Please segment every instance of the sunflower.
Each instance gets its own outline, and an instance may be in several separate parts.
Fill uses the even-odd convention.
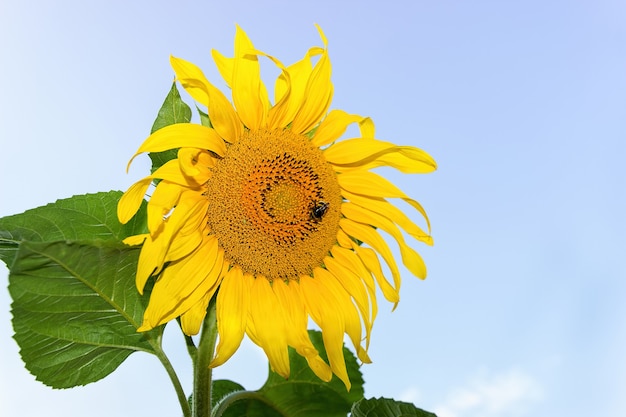
[[[288,346],[294,347],[320,379],[327,381],[335,374],[350,388],[342,347],[344,335],[349,337],[361,362],[370,363],[367,350],[377,310],[377,284],[386,299],[395,305],[399,302],[400,272],[390,249],[379,231],[384,231],[397,242],[404,266],[417,277],[424,279],[427,271],[421,256],[405,242],[404,233],[421,242],[432,244],[429,221],[421,205],[371,169],[390,166],[404,173],[427,173],[437,168],[433,159],[424,151],[375,139],[372,119],[329,109],[333,93],[326,37],[318,26],[324,47],[311,47],[302,59],[289,66],[255,48],[245,32],[237,26],[232,59],[212,50],[214,62],[232,93],[232,103],[191,63],[171,56],[171,63],[177,79],[194,100],[206,107],[211,126],[183,122],[165,127],[148,136],[129,163],[140,153],[177,149],[177,156],[129,188],[118,203],[118,218],[125,224],[135,215],[151,183],[158,180],[147,205],[148,234],[129,237],[126,244],[142,245],[135,282],[141,293],[150,277],[156,278],[140,331],[146,331],[178,317],[187,336],[199,333],[209,302],[216,292],[216,309],[219,340],[211,366],[223,365],[237,350],[245,334],[265,352],[274,371],[285,377],[289,376]],[[260,59],[268,59],[279,68],[273,105],[260,75]],[[309,338],[307,330],[310,318],[320,327],[329,363],[322,359]],[[388,199],[404,200],[424,217],[428,233],[418,226]],[[357,124],[360,137],[340,139],[351,124]]]

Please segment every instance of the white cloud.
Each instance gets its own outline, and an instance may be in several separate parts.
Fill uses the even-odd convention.
[[[414,386],[411,386],[401,392],[397,399],[400,401],[416,404],[420,403],[422,399],[422,395],[418,388]]]
[[[448,396],[444,403],[434,408],[434,412],[440,417],[470,417],[474,416],[487,417],[504,417],[523,416],[528,411],[531,404],[541,399],[541,388],[537,381],[528,374],[518,370],[512,370],[504,373],[488,374],[482,373],[468,382],[465,387],[455,389]]]

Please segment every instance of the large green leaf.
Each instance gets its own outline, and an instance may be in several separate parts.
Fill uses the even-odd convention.
[[[89,383],[101,379],[113,371],[134,351],[154,352],[160,348],[159,341],[162,328],[146,333],[138,333],[148,295],[140,296],[136,290],[134,280],[139,249],[124,246],[120,241],[129,235],[142,232],[145,222],[145,208],[141,209],[134,222],[124,226],[120,225],[115,214],[121,192],[110,192],[75,197],[0,219],[0,255],[9,267],[9,290],[13,300],[12,309],[15,337],[27,369],[40,381],[55,388],[65,388]]]
[[[80,195],[67,199],[60,200],[42,207],[32,209],[20,214],[0,218],[0,259],[10,268],[20,242],[25,241],[39,242],[48,241],[120,241],[129,235],[145,233],[145,207],[141,208],[137,215],[125,225],[120,224],[116,217],[117,203],[122,194],[119,190],[94,194]]]
[[[151,129],[151,133],[170,125],[178,123],[190,123],[192,113],[189,106],[183,102],[175,82],[174,82],[160,109]],[[152,161],[152,173],[169,160],[176,158],[177,154],[177,149],[173,149],[161,152],[153,152],[149,154]]]
[[[345,417],[351,409],[353,403],[363,398],[363,379],[356,358],[348,349],[344,347],[344,353],[349,376],[352,384],[351,391],[347,391],[345,385],[335,375],[329,383],[322,381],[312,372],[304,358],[291,349],[289,353],[290,357],[291,374],[288,380],[271,371],[264,386],[250,398],[246,398],[233,403],[227,410],[223,417],[264,417],[268,416],[297,417]],[[309,331],[312,342],[325,360],[327,359],[323,344],[321,333],[316,331]]]
[[[418,408],[410,403],[402,402],[391,399],[383,398],[374,398],[370,399],[364,399],[354,404],[351,413],[351,417],[436,417],[436,415]]]

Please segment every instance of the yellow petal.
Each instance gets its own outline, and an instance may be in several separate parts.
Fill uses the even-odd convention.
[[[398,290],[394,288],[384,275],[380,264],[379,259],[374,250],[362,246],[354,243],[353,248],[355,252],[369,271],[373,274],[386,299],[390,302],[394,303],[393,309],[395,309],[400,298]]]
[[[246,127],[252,130],[257,130],[266,123],[268,107],[266,107],[267,101],[261,98],[261,92],[266,90],[261,88],[260,67],[257,56],[254,53],[254,46],[244,31],[237,25],[235,40],[235,59],[233,65],[232,90],[233,101],[240,119]]]
[[[192,228],[197,227],[197,218],[204,207],[206,207],[206,199],[198,198],[197,192],[187,192],[189,198],[182,198],[178,206],[173,212],[161,225],[157,231],[151,231],[151,237],[145,241],[139,258],[136,279],[137,286],[140,292],[141,292],[149,276],[159,273],[167,259],[172,241],[173,237],[185,226],[186,222],[190,222]],[[195,214],[190,217],[190,213]]]
[[[365,196],[351,193],[344,190],[341,195],[347,200],[377,213],[396,223],[410,235],[414,238],[429,245],[433,245],[433,238],[412,221],[409,218],[404,212],[383,198],[378,197],[372,198]]]
[[[202,293],[208,284],[212,285],[206,292],[203,298],[182,315],[181,316],[181,326],[184,333],[190,336],[197,334],[206,315],[206,309],[209,302],[217,290],[221,282],[223,275],[219,265],[223,262],[223,252],[220,248],[216,262],[214,267],[204,281],[202,286],[197,290]]]
[[[343,340],[346,327],[346,313],[354,320],[355,315],[360,331],[360,323],[356,309],[345,291],[337,284],[335,279],[327,270],[318,267],[314,271],[314,278],[308,277],[301,277],[300,282],[303,298],[306,304],[308,312],[321,329],[325,348],[331,369],[344,383],[349,391],[351,384],[347,372],[343,350]]]
[[[134,216],[140,207],[152,179],[151,177],[147,177],[132,185],[122,196],[119,201],[117,207],[117,215],[120,223],[125,224]]]
[[[147,237],[150,235],[148,234],[140,234],[138,235],[130,236],[124,239],[123,240],[122,242],[127,245],[132,246],[142,245]]]
[[[405,146],[396,146],[395,144],[374,139],[362,138],[354,138],[338,142],[324,150],[324,155],[327,161],[334,165],[351,168],[356,168],[371,169],[380,166],[390,166],[399,170],[405,173],[428,173],[436,170],[436,164],[433,158],[425,152],[417,148]]]
[[[267,356],[272,370],[287,379],[290,373],[290,367],[288,353],[287,334],[293,330],[289,329],[286,322],[288,318],[285,310],[278,300],[273,290],[272,286],[267,279],[261,277],[257,277],[252,285],[250,297],[250,312],[248,321],[248,325],[251,329],[256,343],[263,349]]]
[[[399,246],[403,263],[414,275],[421,279],[426,278],[426,266],[421,257],[417,252],[407,245],[401,232],[393,222],[381,215],[351,203],[343,203],[341,207],[342,214],[347,218],[364,224],[373,226],[382,230],[388,233],[395,239]]]
[[[273,126],[279,128],[283,128],[293,121],[294,117],[303,104],[306,92],[306,86],[313,69],[311,62],[311,58],[324,52],[324,48],[314,47],[309,50],[303,59],[287,67],[276,80],[275,87],[275,103],[281,103],[281,118],[276,117]]]
[[[215,165],[214,159],[204,150],[196,148],[186,148],[179,148],[177,161],[179,165],[179,171],[184,175],[182,175],[189,183],[189,179],[198,184],[203,184],[210,178],[210,168]]]
[[[327,112],[332,100],[333,90],[333,86],[331,82],[331,65],[327,50],[327,40],[323,32],[320,27],[316,26],[324,44],[324,51],[312,71],[306,86],[304,96],[304,101],[294,118],[292,126],[292,130],[298,133],[305,133],[311,130],[314,126],[318,124],[323,117]]]
[[[210,300],[209,294],[204,294],[206,295],[186,312],[181,315],[181,325],[183,332],[187,335],[195,335],[199,333],[202,323],[206,315],[208,304]]]
[[[216,132],[225,140],[231,143],[236,142],[241,134],[242,128],[241,123],[233,107],[224,94],[207,80],[199,69],[193,64],[178,58],[171,57],[170,62],[176,73],[178,79],[186,90],[198,101],[206,106],[212,124]],[[194,146],[203,149],[209,149],[202,146]]]
[[[341,247],[346,248],[351,248],[354,242],[353,241],[347,234],[340,229],[337,232],[337,241]]]
[[[214,129],[200,125],[189,123],[180,123],[167,126],[158,130],[148,137],[128,163],[127,170],[135,157],[141,153],[146,152],[161,152],[166,150],[184,147],[200,148],[209,150],[221,156],[226,152],[226,147],[224,142]]]
[[[250,291],[254,278],[249,275],[244,275],[242,271],[238,266],[233,266],[226,274],[218,291],[216,309],[219,340],[215,356],[211,362],[210,366],[215,367],[220,365],[227,361],[234,353],[240,345],[244,335],[249,310],[250,298]]]
[[[204,229],[206,223],[206,219],[208,207],[208,199],[202,194],[192,191],[184,191],[181,199],[185,199],[185,204],[189,204],[185,209],[185,213],[186,217],[180,228],[178,230],[181,235],[188,235]],[[174,213],[176,212],[177,208],[175,208]]]
[[[182,235],[179,233],[172,241],[168,251],[165,257],[164,262],[176,261],[191,254],[202,242],[204,236],[200,230],[195,231],[197,232],[187,235]]]
[[[332,378],[332,371],[319,355],[319,353],[312,343],[307,332],[308,316],[306,312],[305,305],[301,292],[300,284],[292,281],[287,284],[281,280],[274,280],[272,287],[277,300],[282,309],[286,323],[287,337],[289,345],[294,347],[297,353],[304,357],[312,370],[319,378],[327,382]]]
[[[377,315],[378,309],[376,297],[376,287],[371,273],[356,254],[353,250],[349,250],[335,245],[331,250],[332,257],[350,271],[354,271],[355,276],[363,282],[368,293],[369,301],[371,304],[371,315],[369,318],[372,326]],[[366,325],[366,348],[368,348],[371,334],[371,328],[368,330]],[[357,285],[353,283],[352,285]]]
[[[161,181],[154,190],[148,204],[147,213],[147,217],[148,229],[153,233],[157,232],[163,223],[166,216],[178,202],[183,189],[177,184],[173,184],[167,181]]]
[[[373,123],[370,119],[354,114],[349,114],[342,110],[333,109],[328,114],[320,124],[311,141],[314,146],[321,147],[329,144],[337,140],[343,135],[350,124],[357,123],[362,127],[361,133],[373,133]],[[363,131],[363,127],[365,127],[365,131]],[[371,129],[369,126],[371,123]]]
[[[277,96],[274,107],[270,105],[268,96],[263,83],[261,81],[261,98],[265,109],[266,107],[267,119],[265,123],[268,129],[284,129],[291,121],[292,114],[289,113],[290,109],[290,103],[289,99],[291,95],[291,77],[284,65],[276,58],[261,51],[254,50],[249,52],[259,56],[263,56],[269,59],[282,71],[280,78],[286,80],[286,88],[284,94]]]
[[[206,89],[201,87],[199,84],[210,84],[203,72],[199,67],[192,63],[182,59],[170,55],[170,63],[175,73],[176,79],[180,81],[183,87],[191,96],[194,100],[208,107],[209,99]]]
[[[373,321],[370,310],[370,301],[362,280],[357,276],[347,267],[341,263],[338,259],[327,256],[324,260],[324,264],[329,272],[333,275],[343,288],[352,298],[356,303],[361,315],[366,331],[366,338],[369,339]]]
[[[221,75],[229,88],[233,89],[233,82],[235,77],[235,65],[236,57],[242,57],[247,54],[269,56],[261,52],[254,50],[252,43],[248,38],[244,31],[237,25],[235,44],[235,58],[228,58],[216,50],[211,50],[212,56]],[[266,114],[270,106],[269,99],[265,85],[259,75],[259,97],[262,107]],[[242,116],[240,111],[239,116],[249,128],[246,122],[247,118]],[[276,62],[275,58],[270,58]],[[233,99],[235,95],[233,90]]]
[[[431,231],[429,219],[423,207],[416,201],[410,198],[389,181],[372,172],[359,170],[344,172],[337,176],[338,181],[342,189],[352,193],[369,197],[388,198],[400,198],[409,204],[421,213],[427,223],[429,236]]]
[[[180,163],[177,158],[172,160],[168,161],[158,168],[150,177],[154,179],[160,179],[187,187],[192,186],[196,186],[199,184],[184,175],[180,168]],[[180,149],[186,149],[185,147]]]
[[[390,166],[404,173],[415,174],[430,173],[437,169],[437,165],[434,159],[427,153],[421,149],[409,146],[398,146],[394,152],[384,153],[364,164],[361,168],[369,170],[381,166]]]
[[[217,265],[218,257],[218,246],[217,239],[213,236],[208,236],[195,252],[180,260],[169,263],[155,284],[150,296],[150,301],[144,315],[144,322],[140,331],[155,327],[171,320],[186,312],[203,298],[211,287],[215,286],[216,274],[212,276],[211,271],[221,269],[221,264]]]
[[[393,276],[395,288],[399,290],[401,281],[400,274],[396,263],[391,251],[384,240],[373,227],[359,223],[343,217],[340,221],[340,227],[349,235],[367,244],[380,254],[386,262]]]
[[[211,52],[211,54],[220,74],[225,81],[227,86],[232,89],[232,82],[234,62],[235,59],[226,57],[214,48]]]
[[[163,249],[159,239],[155,240],[149,235],[144,242],[139,256],[136,277],[136,286],[140,294],[142,294],[147,281],[152,274],[160,271],[163,265],[162,250]]]

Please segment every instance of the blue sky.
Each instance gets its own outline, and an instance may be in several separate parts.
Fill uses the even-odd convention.
[[[422,282],[405,273],[399,308],[394,312],[382,304],[369,353],[375,363],[363,367],[367,396],[384,396],[408,400],[443,417],[589,415],[615,416],[626,414],[626,360],[626,267],[623,260],[626,249],[626,180],[626,5],[622,0],[575,1],[316,1],[244,1],[222,2],[179,1],[0,2],[1,76],[0,127],[3,161],[0,165],[0,217],[77,194],[126,188],[147,172],[146,158],[136,162],[127,176],[124,165],[147,134],[174,76],[167,61],[170,53],[201,65],[210,79],[223,86],[209,54],[212,48],[231,54],[235,23],[242,25],[258,48],[289,62],[299,59],[307,48],[320,43],[313,23],[320,24],[328,37],[336,93],[331,107],[373,117],[380,139],[421,147],[438,159],[439,171],[426,176],[403,176],[390,172],[387,176],[424,205],[433,223],[434,248],[417,246],[429,266],[429,278]],[[177,400],[156,358],[135,353],[112,376],[86,387],[56,392],[38,383],[23,367],[10,325],[10,300],[6,291],[0,291],[0,414],[34,416],[179,415]],[[233,379],[254,390],[264,382],[266,362],[256,347],[247,342],[232,360],[216,371],[216,377]],[[191,376],[182,341],[175,331],[168,331],[165,343],[186,382]],[[0,278],[6,286],[7,269],[0,267]]]

